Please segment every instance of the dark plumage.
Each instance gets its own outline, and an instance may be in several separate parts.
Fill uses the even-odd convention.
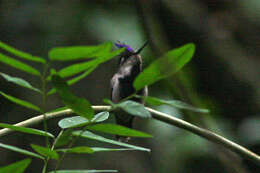
[[[114,103],[118,103],[119,102],[123,99],[135,93],[135,90],[133,86],[133,83],[138,74],[142,71],[142,59],[140,55],[139,54],[141,51],[146,45],[146,43],[137,51],[135,52],[130,46],[123,44],[119,43],[115,45],[120,48],[122,47],[126,47],[126,50],[120,55],[119,64],[119,68],[116,74],[112,77],[111,82],[111,99]],[[121,111],[117,111],[115,112],[116,122],[117,124],[128,127],[128,128],[132,128],[132,124],[133,122],[134,116],[130,115],[125,112]],[[136,94],[140,95],[144,95],[143,96],[147,95],[147,86]],[[117,135],[117,139],[127,141],[129,138],[122,137]],[[131,100],[136,101],[142,103],[142,99],[134,98]]]

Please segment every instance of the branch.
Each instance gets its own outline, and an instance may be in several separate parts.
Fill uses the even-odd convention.
[[[205,138],[214,143],[221,145],[226,148],[227,148],[249,160],[253,161],[258,164],[260,164],[260,156],[244,147],[237,144],[217,134],[205,129],[199,127],[180,119],[164,113],[154,110],[150,108],[146,107],[147,110],[149,111],[153,114],[153,118],[166,123],[169,124],[173,125],[191,132]]]
[[[220,145],[231,150],[232,151],[242,156],[247,159],[252,161],[258,164],[260,164],[260,156],[247,149],[246,148],[235,143],[217,134],[205,129],[199,127],[180,119],[165,113],[160,112],[155,110],[148,107],[146,107],[147,110],[152,113],[153,118],[158,120],[175,126],[184,129],[204,138],[205,138],[212,142]],[[44,115],[40,115],[24,121],[23,121],[19,123],[15,124],[15,126],[21,126],[26,127],[34,125],[39,123],[43,121],[44,117]],[[48,119],[60,117],[64,115],[68,115],[73,113],[74,112],[70,109],[60,111],[51,113],[46,113],[46,119]],[[112,108],[109,106],[92,106],[92,108],[96,111],[108,111]],[[0,137],[8,134],[12,132],[13,132],[13,130],[4,128],[6,129],[4,129],[0,130]]]

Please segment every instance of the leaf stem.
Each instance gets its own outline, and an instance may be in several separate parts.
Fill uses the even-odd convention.
[[[42,105],[43,117],[43,121],[44,129],[45,133],[48,133],[47,122],[46,114],[47,110],[46,108],[47,98],[47,82],[46,77],[48,69],[48,64],[46,63],[47,64],[43,64],[43,72],[41,76],[42,88]],[[49,161],[49,157],[48,157],[46,158],[45,158],[44,162],[44,166],[42,172],[42,173],[46,173],[47,169],[48,161]],[[46,147],[50,147],[49,137],[46,135],[45,139]]]
[[[90,120],[90,123],[86,125],[78,136],[73,136],[72,140],[71,141],[67,148],[68,148],[68,149],[72,147],[77,140],[84,132],[87,128],[87,126],[94,124],[96,123],[94,121],[92,124]],[[54,171],[54,173],[56,173],[57,169],[59,168],[61,163],[65,157],[67,153],[67,150],[66,150],[59,159]]]
[[[42,170],[42,173],[46,173],[47,169],[47,165],[48,161],[46,158],[44,161],[44,166]]]
[[[46,111],[47,95],[47,82],[46,77],[48,69],[48,64],[44,64],[43,67],[43,74],[41,75],[42,87],[42,104],[43,116],[43,120],[44,130],[47,134],[48,130],[47,126]],[[48,147],[50,147],[49,138],[47,135],[45,139],[46,145]]]
[[[55,139],[52,145],[51,150],[54,150],[56,144],[59,139],[62,135],[64,131],[65,130],[61,130],[57,137]],[[48,162],[50,158],[48,157],[47,157],[44,163],[44,165],[42,173],[46,173]]]

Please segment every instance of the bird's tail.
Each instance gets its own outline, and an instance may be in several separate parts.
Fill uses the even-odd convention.
[[[128,114],[122,111],[119,111],[115,113],[116,122],[117,124],[128,128],[132,128],[133,120],[134,120],[134,116]],[[131,139],[129,138],[131,137],[125,136],[116,135],[116,139],[121,142],[127,142]]]
[[[116,140],[120,142],[130,142],[128,141],[132,138],[124,136],[116,135]]]

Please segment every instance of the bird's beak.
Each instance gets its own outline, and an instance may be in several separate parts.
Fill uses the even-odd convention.
[[[137,50],[134,54],[135,55],[139,54],[145,47],[148,43],[148,39],[143,45],[142,47]]]

